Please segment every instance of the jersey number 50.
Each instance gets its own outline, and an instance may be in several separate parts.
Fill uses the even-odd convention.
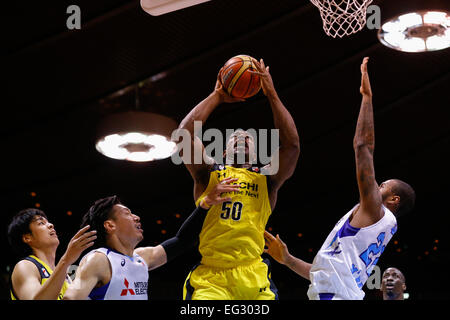
[[[243,206],[242,202],[237,202],[239,201],[234,202],[227,201],[223,203],[222,208],[222,212],[220,216],[223,219],[229,219],[231,215],[232,220],[238,221],[240,220]]]

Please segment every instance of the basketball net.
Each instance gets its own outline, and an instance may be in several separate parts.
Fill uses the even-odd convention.
[[[323,28],[326,34],[334,38],[339,37],[341,38],[360,31],[366,25],[366,19],[367,9],[369,5],[373,0],[310,0],[320,11],[321,17],[323,21]]]

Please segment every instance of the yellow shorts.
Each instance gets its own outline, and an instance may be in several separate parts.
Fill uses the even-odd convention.
[[[270,261],[267,259],[249,265],[239,266],[232,268],[221,268],[208,266],[200,264],[193,268],[186,279],[183,290],[183,300],[278,300],[278,291],[271,279],[270,268]]]

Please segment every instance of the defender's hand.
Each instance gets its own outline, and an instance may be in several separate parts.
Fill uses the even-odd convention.
[[[288,256],[290,255],[287,246],[281,239],[277,233],[276,239],[270,232],[266,231],[264,233],[265,242],[266,242],[267,249],[264,249],[264,252],[267,253],[278,262],[282,264],[286,264]]]
[[[214,187],[206,196],[201,202],[200,204],[203,208],[207,209],[213,205],[219,204],[227,201],[231,201],[231,197],[222,197],[222,194],[235,191],[239,191],[240,188],[239,185],[231,185],[239,179],[235,178],[226,178],[216,185]]]
[[[365,57],[361,65],[361,72],[362,76],[361,83],[360,92],[363,96],[372,97],[372,92],[368,73],[367,66],[369,59],[369,57]]]

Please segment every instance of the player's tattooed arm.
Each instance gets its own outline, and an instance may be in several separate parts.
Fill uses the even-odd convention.
[[[360,196],[360,206],[359,213],[364,216],[369,224],[376,222],[381,218],[382,211],[381,208],[382,202],[381,195],[375,178],[375,174],[373,157],[375,144],[374,121],[373,117],[372,94],[367,68],[368,58],[365,57],[361,66],[361,71],[362,77],[360,91],[362,95],[362,101],[357,123],[353,144],[355,155],[357,180]]]

